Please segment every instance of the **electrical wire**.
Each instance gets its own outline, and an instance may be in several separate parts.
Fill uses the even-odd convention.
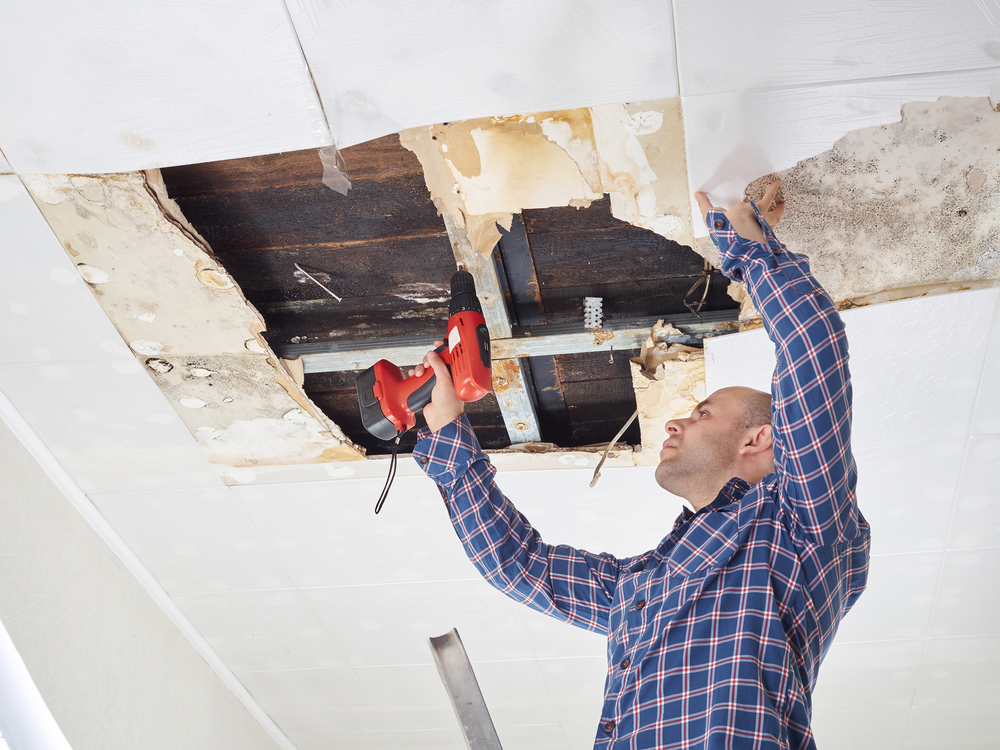
[[[638,410],[636,410],[614,438],[610,442],[595,470],[592,480],[589,486],[593,488],[600,477],[600,470],[608,456],[612,448],[636,419],[638,415]]]
[[[385,485],[375,506],[374,513],[378,515],[387,497],[390,488],[395,476],[397,465],[397,455],[401,438],[405,431],[399,431],[393,443],[392,448],[389,471]]]

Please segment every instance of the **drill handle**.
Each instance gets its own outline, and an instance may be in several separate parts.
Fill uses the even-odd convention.
[[[422,376],[408,379],[404,382],[404,387],[418,386],[406,398],[407,407],[413,414],[417,413],[431,401],[431,395],[436,382],[436,375],[432,369],[428,368]],[[433,350],[441,357],[445,364],[450,366],[451,360],[447,342]],[[414,383],[410,384],[411,379]]]

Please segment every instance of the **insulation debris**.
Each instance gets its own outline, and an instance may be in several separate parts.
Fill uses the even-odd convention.
[[[25,178],[36,204],[108,315],[213,462],[233,466],[358,460],[364,456],[312,403],[291,374],[277,364],[278,360],[261,336],[264,321],[172,204],[160,204],[156,172],[150,175],[151,186],[142,172],[114,175],[36,175]]]

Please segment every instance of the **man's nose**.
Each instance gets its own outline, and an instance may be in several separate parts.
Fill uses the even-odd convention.
[[[682,427],[680,425],[679,420],[673,419],[675,420],[670,420],[665,423],[665,431],[670,435],[678,434],[682,431]]]

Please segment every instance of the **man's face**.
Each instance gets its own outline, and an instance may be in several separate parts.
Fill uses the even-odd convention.
[[[660,461],[655,473],[656,482],[662,487],[676,494],[690,484],[693,479],[714,477],[729,472],[736,460],[741,430],[740,426],[744,405],[737,388],[718,390],[697,406],[688,418],[670,420],[665,425],[666,437],[659,455]]]

